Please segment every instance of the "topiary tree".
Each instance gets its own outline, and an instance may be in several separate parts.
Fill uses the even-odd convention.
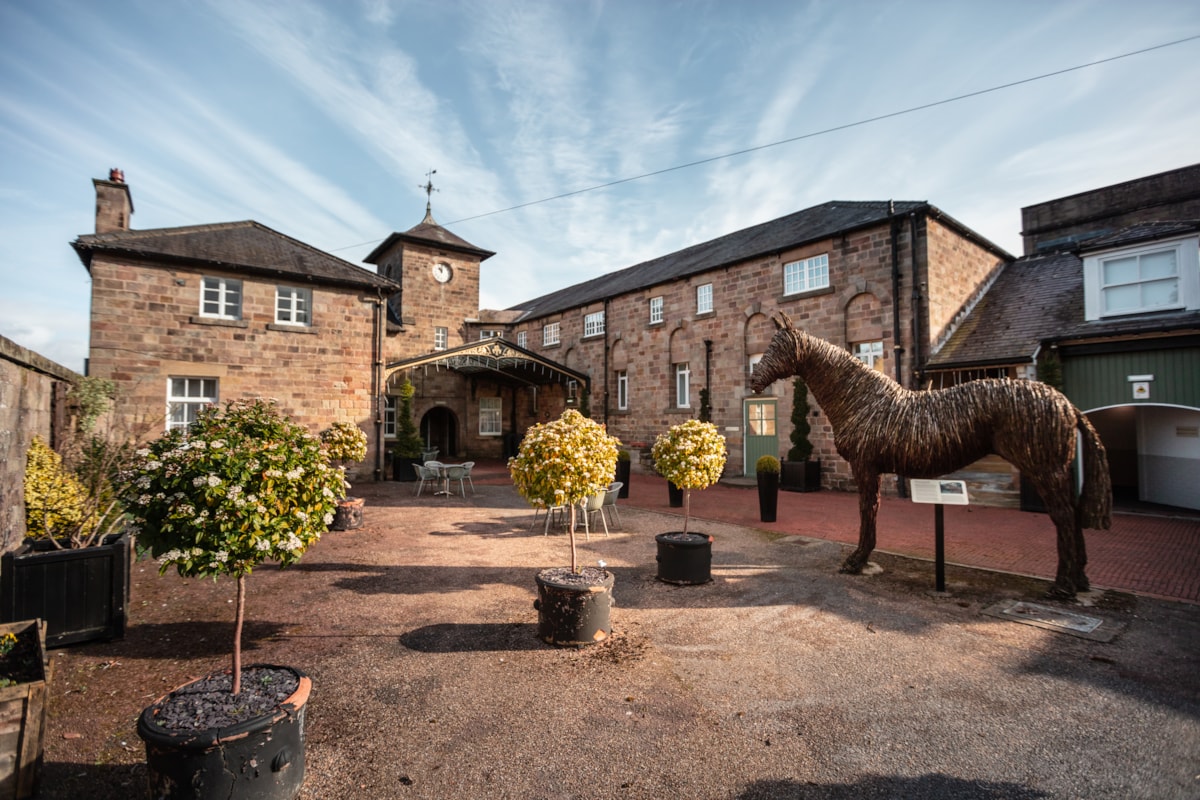
[[[412,401],[415,394],[415,386],[407,379],[399,388],[398,395],[401,404],[397,410],[397,434],[392,449],[394,457],[409,458],[419,458],[424,447],[424,443],[420,436],[412,416]]]
[[[692,489],[706,488],[719,480],[724,469],[726,458],[726,442],[714,424],[695,420],[689,420],[671,427],[666,433],[658,435],[652,449],[652,456],[656,471],[677,487],[683,490],[685,515],[684,531],[686,535],[690,516],[690,493]]]
[[[792,430],[790,434],[792,445],[787,454],[787,461],[806,461],[810,458],[813,451],[813,446],[808,437],[811,431],[811,426],[808,419],[810,407],[808,401],[808,389],[802,378],[796,377],[793,381],[793,407],[791,416]]]

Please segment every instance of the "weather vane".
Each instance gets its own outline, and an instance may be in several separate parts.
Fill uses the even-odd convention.
[[[427,205],[426,214],[427,216],[431,215],[431,196],[433,191],[440,191],[434,187],[432,183],[432,175],[437,173],[437,169],[432,169],[426,172],[426,183],[419,186],[426,191],[427,197]]]

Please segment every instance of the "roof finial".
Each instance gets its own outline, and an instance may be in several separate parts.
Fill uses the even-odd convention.
[[[433,222],[431,211],[431,196],[433,191],[440,191],[432,185],[432,175],[437,173],[437,169],[432,169],[426,172],[426,183],[419,187],[425,190],[427,195],[426,222]]]

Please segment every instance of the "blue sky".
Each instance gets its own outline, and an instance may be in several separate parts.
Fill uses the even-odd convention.
[[[434,169],[433,215],[474,245],[498,252],[483,267],[481,306],[495,309],[827,200],[927,200],[1015,254],[1020,254],[1020,207],[1200,161],[1200,39],[833,133],[818,132],[1200,34],[1200,3],[1164,0],[1078,2],[953,0],[777,2],[342,0],[103,0],[0,0],[0,334],[76,370],[87,354],[89,277],[68,243],[95,228],[93,180],[121,167],[133,192],[135,229],[252,219],[357,264],[387,234],[417,225],[425,211],[425,171]],[[796,141],[542,203],[534,201],[798,137]]]

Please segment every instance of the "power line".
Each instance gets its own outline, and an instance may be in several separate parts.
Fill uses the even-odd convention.
[[[1194,41],[1200,40],[1200,34],[1112,56],[947,98],[819,130],[772,142],[611,181],[451,221],[446,226],[483,218],[669,173],[727,159],[894,118],[1019,86]],[[381,239],[340,249],[347,249],[377,242]]]

